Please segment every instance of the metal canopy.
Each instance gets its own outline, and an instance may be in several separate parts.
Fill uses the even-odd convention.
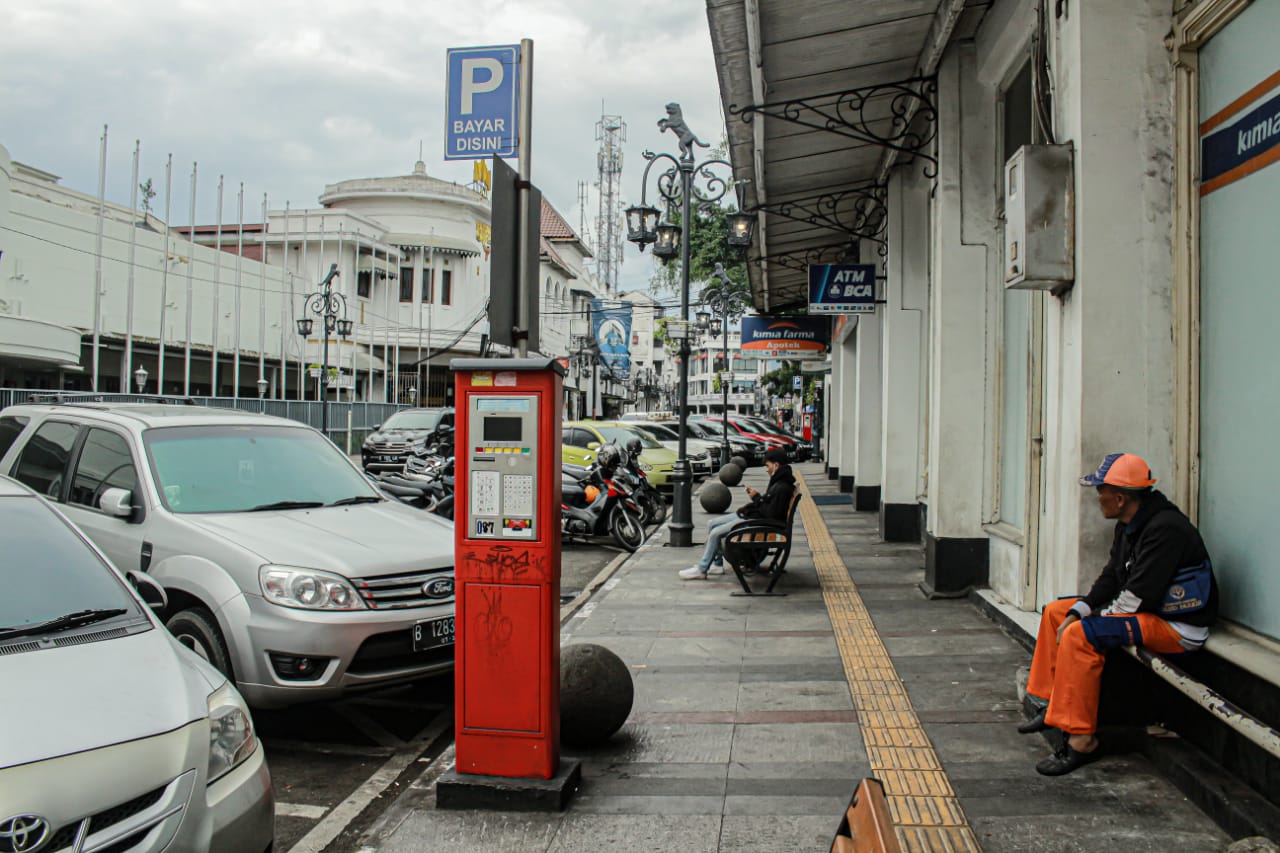
[[[765,312],[807,305],[807,265],[853,259],[859,239],[883,246],[888,214],[886,184],[892,166],[909,161],[932,175],[935,103],[933,74],[948,42],[973,35],[991,0],[706,0],[735,179],[744,185],[744,204],[761,212],[755,243],[748,256],[754,307]]]

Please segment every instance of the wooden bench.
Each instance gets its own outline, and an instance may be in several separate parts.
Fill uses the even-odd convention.
[[[786,595],[772,592],[784,572],[791,549],[794,520],[802,494],[796,490],[791,499],[786,518],[784,522],[758,519],[751,519],[738,526],[723,540],[724,557],[742,586],[743,592],[734,595]],[[748,575],[766,573],[770,580],[764,593],[754,593],[747,579]]]
[[[895,833],[888,804],[881,782],[874,778],[866,778],[858,785],[842,818],[830,848],[831,853],[900,853],[901,849]]]

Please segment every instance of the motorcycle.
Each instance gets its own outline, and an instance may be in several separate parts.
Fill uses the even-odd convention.
[[[640,465],[639,460],[642,447],[638,440],[632,439],[627,445],[623,463],[619,469],[617,477],[623,480],[634,492],[636,501],[641,509],[641,521],[644,526],[662,524],[667,518],[668,508],[664,498],[657,488],[651,485],[646,474]]]
[[[381,490],[402,502],[452,520],[454,504],[454,460],[452,456],[415,456],[408,458],[404,471],[399,474],[384,473],[378,476],[375,482]]]
[[[585,539],[609,536],[623,549],[634,553],[644,541],[644,530],[641,520],[642,511],[632,492],[614,476],[621,461],[621,451],[617,451],[618,458],[601,464],[600,458],[587,467],[566,464],[562,466],[562,537],[566,539]],[[602,450],[600,457],[609,456]]]

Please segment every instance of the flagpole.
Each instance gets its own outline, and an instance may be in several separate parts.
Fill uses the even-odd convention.
[[[101,299],[103,286],[102,261],[105,209],[105,190],[108,126],[104,124],[100,150],[99,179],[99,189],[95,262],[95,289],[93,303],[92,372],[91,387],[96,392],[99,388],[101,317]]]
[[[344,264],[344,232],[345,222],[340,220],[338,227],[338,246],[336,260],[340,269]],[[337,354],[335,360],[341,377],[341,347],[344,341],[341,336],[335,343],[338,347]],[[346,275],[339,275],[339,289],[347,296]],[[335,394],[337,401],[341,402],[341,386],[339,385]],[[354,375],[351,389],[354,390]]]
[[[280,367],[279,365],[280,387],[278,391],[278,399],[287,400],[287,370],[286,351],[288,335],[291,331],[289,321],[289,311],[292,306],[292,277],[288,270],[289,257],[288,252],[288,244],[290,221],[290,204],[287,199],[284,216],[284,229],[282,241],[281,282],[280,308],[281,312]],[[288,280],[289,296],[285,297],[286,276]]]
[[[241,301],[242,279],[244,199],[244,186],[243,181],[239,184],[238,201],[237,258],[236,262],[234,305],[233,311],[234,319],[233,346],[234,351],[233,362],[233,399],[239,399],[240,383],[241,339]]]
[[[189,220],[190,228],[189,238],[191,245],[187,268],[186,287],[185,344],[184,353],[184,395],[190,396],[191,350],[193,314],[193,277],[195,262],[195,226],[197,179],[198,164],[194,161],[191,179]]]
[[[298,399],[301,401],[305,400],[307,349],[308,342],[304,336],[300,347],[299,370]],[[304,279],[308,278],[308,253],[309,233],[308,210],[304,208],[302,229],[303,233],[301,267],[301,273]],[[305,303],[303,309],[305,313]]]
[[[262,220],[260,264],[259,321],[259,357],[258,361],[259,371],[259,380],[265,379],[265,339],[266,303],[265,274],[267,246],[267,224],[268,196],[264,192],[262,206]]]
[[[327,378],[327,344],[320,347],[321,359],[324,363],[320,365],[321,376],[317,384],[317,401],[326,400],[328,395]],[[326,228],[325,223],[325,214],[320,215],[320,239],[318,265],[316,275],[310,280],[317,282],[321,280],[320,268],[324,265],[325,239]],[[321,330],[326,336],[326,343],[328,333],[321,322]]]
[[[120,391],[128,394],[130,375],[133,371],[132,355],[134,307],[135,297],[136,224],[140,150],[140,140],[136,140],[133,158],[132,175],[130,239],[128,258],[129,271],[127,280],[126,341],[124,359],[120,380]]]
[[[433,308],[437,292],[437,283],[435,279],[434,249],[430,248],[427,255],[427,262],[430,266],[430,271],[427,277],[430,283],[428,307],[427,336],[427,346],[425,383],[426,389],[425,400],[430,406],[431,374],[431,355],[433,324]]]
[[[218,374],[218,360],[220,316],[221,268],[222,249],[221,245],[222,233],[222,218],[224,202],[224,176],[220,174],[217,199],[217,209],[213,298],[211,373],[210,397],[219,397]]]
[[[157,378],[157,393],[164,394],[164,388],[167,317],[167,285],[169,266],[170,217],[172,172],[172,153],[167,157],[166,170],[164,233],[162,267],[161,296],[161,307]]]

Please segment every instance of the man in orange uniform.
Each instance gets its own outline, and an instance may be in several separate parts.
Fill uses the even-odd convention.
[[[1024,734],[1057,727],[1068,736],[1060,749],[1035,767],[1040,774],[1054,776],[1070,772],[1097,757],[1098,740],[1095,735],[1101,675],[1107,651],[1122,646],[1140,646],[1160,654],[1178,654],[1202,647],[1217,611],[1217,591],[1207,550],[1196,528],[1174,504],[1152,486],[1156,483],[1146,462],[1133,453],[1108,454],[1096,472],[1081,477],[1080,484],[1095,487],[1102,515],[1117,522],[1109,560],[1087,596],[1061,599],[1044,606],[1027,689],[1043,710],[1017,728]]]

